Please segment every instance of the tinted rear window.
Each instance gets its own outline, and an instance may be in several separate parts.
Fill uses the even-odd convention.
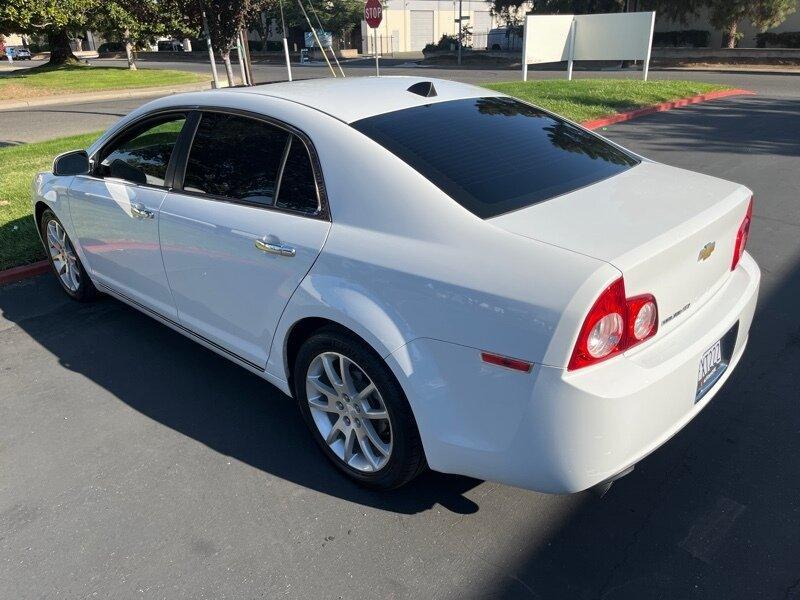
[[[506,97],[488,97],[441,102],[379,115],[354,122],[352,126],[380,144],[407,163],[467,209],[481,218],[489,218],[555,197],[623,172],[638,163],[634,157],[593,135],[527,104]]]

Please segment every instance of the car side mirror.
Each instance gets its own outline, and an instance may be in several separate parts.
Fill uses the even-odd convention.
[[[85,150],[77,150],[61,154],[54,159],[53,168],[53,174],[59,176],[67,176],[88,174],[90,171],[90,163],[88,155]]]

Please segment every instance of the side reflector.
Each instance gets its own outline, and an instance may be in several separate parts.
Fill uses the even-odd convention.
[[[495,354],[485,352],[481,352],[481,357],[482,361],[491,364],[496,365],[523,372],[528,373],[532,370],[532,363]]]

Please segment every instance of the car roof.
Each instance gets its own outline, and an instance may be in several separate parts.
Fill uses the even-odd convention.
[[[398,76],[326,78],[267,84],[250,87],[224,88],[220,93],[239,93],[269,96],[292,101],[316,109],[344,122],[349,123],[372,116],[418,106],[458,99],[502,95],[488,89],[442,79]],[[429,81],[435,90],[436,96],[425,96],[407,90],[411,85]]]

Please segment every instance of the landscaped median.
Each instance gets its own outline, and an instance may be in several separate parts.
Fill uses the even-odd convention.
[[[154,69],[141,69],[134,71],[124,68],[83,66],[71,65],[54,68],[45,66],[9,72],[0,75],[0,97],[4,100],[27,100],[50,96],[60,96],[81,93],[177,86],[208,81],[211,77],[183,71]]]
[[[725,86],[693,82],[671,81],[590,80],[569,81],[538,81],[491,84],[487,87],[515,96],[562,115],[574,121],[596,126],[609,120],[622,119],[651,110],[663,110],[705,99],[746,92]],[[38,171],[49,169],[55,155],[69,150],[88,147],[100,133],[94,133],[0,149],[0,271],[41,260],[45,257],[31,217],[30,199],[32,179]],[[0,283],[4,279],[0,272]]]
[[[511,82],[487,84],[485,87],[516,97],[581,123],[591,122],[633,111],[702,96],[718,97],[720,93],[741,92],[728,86],[690,81],[647,81],[624,79],[581,79],[572,81],[562,80],[547,80]]]

